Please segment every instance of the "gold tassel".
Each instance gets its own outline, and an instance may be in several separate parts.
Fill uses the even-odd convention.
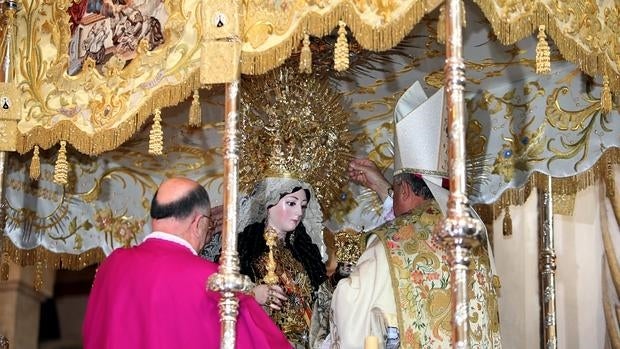
[[[505,215],[503,221],[503,235],[504,237],[508,237],[512,236],[512,220],[510,215],[509,206],[505,206]]]
[[[33,287],[35,291],[40,292],[43,287],[43,274],[44,268],[43,261],[39,260],[38,259],[35,265],[35,271],[33,283]]]
[[[349,46],[347,40],[347,36],[346,25],[344,21],[339,21],[338,39],[335,46],[334,59],[334,67],[336,71],[341,72],[347,70],[349,67]]]
[[[607,74],[603,74],[603,86],[601,96],[601,109],[603,113],[608,113],[611,111],[612,107],[612,97],[609,85],[609,78]]]
[[[545,27],[544,25],[540,25],[539,28],[538,38],[538,42],[536,48],[536,74],[550,74],[550,48],[546,40]]]
[[[33,180],[38,180],[38,179],[40,175],[40,165],[39,150],[39,146],[34,145],[33,155],[30,166],[30,178]]]
[[[199,90],[197,88],[193,93],[193,98],[190,109],[189,114],[189,126],[192,127],[200,127],[201,125],[202,118],[201,111]]]
[[[312,52],[310,48],[310,42],[309,35],[305,32],[303,42],[303,46],[301,50],[299,65],[299,72],[309,74],[312,72]]]
[[[156,108],[155,113],[153,120],[153,124],[150,131],[149,146],[148,152],[152,155],[162,155],[163,151],[163,132],[161,124],[162,119],[161,118],[161,110]]]
[[[9,255],[7,252],[3,252],[2,255],[2,263],[0,267],[0,280],[3,281],[8,281],[9,273]]]
[[[605,180],[606,187],[605,188],[606,192],[606,196],[611,199],[615,199],[615,188],[614,167],[612,161],[608,157],[607,162]]]
[[[54,173],[54,182],[60,185],[67,185],[68,181],[69,164],[67,160],[66,147],[66,141],[61,141],[57,159],[56,161]]]

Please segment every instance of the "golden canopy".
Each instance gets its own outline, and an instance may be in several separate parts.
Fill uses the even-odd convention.
[[[3,129],[14,135],[0,144],[1,150],[28,152],[36,145],[46,149],[64,140],[80,152],[93,155],[116,148],[136,133],[154,110],[178,103],[202,85],[200,77],[214,72],[235,71],[236,62],[222,58],[226,50],[209,50],[210,41],[219,40],[220,47],[226,46],[225,41],[211,35],[227,21],[242,18],[231,34],[241,52],[229,57],[240,57],[239,71],[244,74],[261,74],[279,65],[297,49],[304,35],[323,36],[334,30],[341,19],[362,47],[371,50],[386,50],[398,44],[425,15],[439,6],[440,0],[245,0],[241,2],[225,0],[147,0],[130,2],[126,5],[111,5],[112,1],[76,0],[29,0],[20,2],[17,12],[5,11],[6,23],[3,27],[3,60],[12,62],[14,80],[2,86],[2,97],[15,96],[13,115],[17,120],[2,116]],[[612,92],[620,89],[620,5],[612,0],[475,0],[491,23],[496,36],[504,43],[514,43],[538,30],[539,25],[544,25],[564,57],[591,75],[607,75]],[[128,30],[140,22],[139,34]]]

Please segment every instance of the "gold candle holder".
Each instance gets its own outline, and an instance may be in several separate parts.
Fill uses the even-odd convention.
[[[269,248],[269,252],[267,266],[266,265],[267,273],[263,280],[264,282],[269,285],[277,284],[278,278],[275,272],[277,266],[275,260],[273,253],[275,247],[277,243],[277,233],[274,228],[268,226],[264,232],[264,236],[266,243]]]

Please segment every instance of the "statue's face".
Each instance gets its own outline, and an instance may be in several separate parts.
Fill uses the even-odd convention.
[[[280,234],[292,231],[300,224],[303,218],[307,204],[307,198],[305,190],[301,189],[297,191],[286,195],[280,199],[278,203],[270,208],[268,212],[268,224],[276,230]]]

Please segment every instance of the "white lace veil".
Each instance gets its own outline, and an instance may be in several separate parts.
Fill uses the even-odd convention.
[[[252,193],[240,197],[238,204],[238,223],[237,228],[239,232],[243,231],[248,225],[259,222],[263,222],[267,217],[269,207],[277,204],[283,195],[289,194],[297,187],[309,190],[310,196],[302,222],[309,236],[319,249],[323,262],[327,260],[326,246],[323,239],[323,215],[312,186],[302,181],[291,178],[285,178],[267,177],[256,184]]]

